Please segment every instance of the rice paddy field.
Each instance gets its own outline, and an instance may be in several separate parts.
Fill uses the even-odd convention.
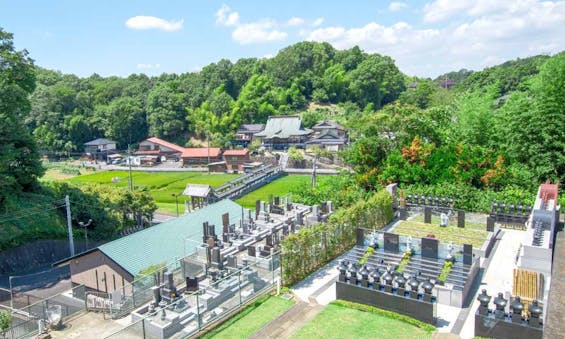
[[[239,176],[236,174],[210,174],[198,172],[145,172],[133,171],[132,176],[133,184],[136,189],[145,189],[152,195],[156,202],[160,212],[172,214],[176,214],[176,198],[171,194],[178,194],[182,192],[188,183],[197,184],[206,184],[213,187],[217,187]],[[112,187],[129,187],[129,171],[104,171],[91,174],[77,176],[67,180],[73,184],[89,183],[95,183]],[[179,196],[179,210],[184,212],[184,200],[189,197]]]
[[[235,174],[210,174],[198,172],[150,172],[132,171],[133,186],[137,189],[145,189],[152,195],[158,205],[158,212],[170,214],[176,214],[176,200],[173,194],[180,194],[185,188],[187,184],[206,184],[216,188],[239,176]],[[236,200],[236,202],[246,208],[255,208],[255,200],[268,200],[269,195],[276,195],[283,196],[300,187],[309,187],[312,178],[307,175],[286,175]],[[75,184],[94,183],[114,187],[129,187],[129,171],[102,171],[96,173],[70,177],[66,176],[59,178],[51,177],[50,180],[65,180]],[[179,196],[178,200],[180,213],[184,212],[184,202],[189,197]],[[318,182],[323,182],[327,177],[317,177]]]

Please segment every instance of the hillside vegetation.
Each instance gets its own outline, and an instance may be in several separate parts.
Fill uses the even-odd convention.
[[[323,119],[334,119],[347,127],[352,144],[342,156],[355,172],[323,181],[314,189],[296,189],[293,199],[311,203],[332,199],[338,207],[351,205],[388,183],[397,182],[409,192],[455,196],[459,208],[486,210],[491,198],[528,201],[538,184],[548,179],[563,182],[565,178],[565,132],[561,125],[565,118],[565,53],[515,60],[477,72],[459,70],[431,80],[401,74],[391,57],[367,53],[356,47],[346,50],[337,50],[327,43],[301,42],[283,49],[272,59],[219,60],[194,73],[166,74],[156,77],[134,74],[126,78],[93,76],[82,78],[36,67],[26,51],[15,51],[11,34],[0,29],[0,219],[1,249],[33,239],[63,236],[63,211],[60,207],[61,199],[68,193],[73,201],[73,224],[93,218],[92,237],[111,238],[119,230],[147,217],[157,208],[150,194],[142,191],[129,192],[125,188],[38,182],[45,171],[39,159],[40,151],[53,154],[82,151],[83,143],[98,137],[114,138],[122,149],[153,135],[186,146],[190,140],[209,138],[213,144],[226,147],[240,123],[264,123],[271,115],[300,114],[308,127]],[[452,90],[442,86],[448,78],[457,84]]]

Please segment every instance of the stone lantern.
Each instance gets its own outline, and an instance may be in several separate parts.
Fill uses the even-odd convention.
[[[510,307],[512,310],[511,318],[512,316],[512,322],[520,323],[522,320],[522,313],[524,309],[524,305],[521,301],[520,297],[516,296],[514,300],[510,305]]]
[[[495,317],[498,318],[503,319],[505,316],[505,308],[507,304],[507,300],[505,299],[504,298],[502,293],[498,293],[498,295],[493,301],[496,307],[495,312]]]
[[[378,269],[374,268],[370,275],[371,279],[372,277],[373,284],[373,288],[375,289],[379,289],[380,287],[380,280],[381,274]]]
[[[540,327],[542,324],[542,318],[541,316],[543,311],[539,304],[537,300],[534,300],[532,304],[529,307],[530,316],[529,325],[533,327]]]
[[[357,265],[353,264],[351,265],[350,265],[348,270],[349,274],[349,283],[352,284],[356,285],[357,283]]]
[[[346,261],[341,261],[340,266],[339,264],[338,269],[340,273],[338,278],[340,282],[345,282],[347,278],[347,272],[348,266]]]
[[[483,289],[481,293],[477,298],[477,299],[480,303],[480,305],[478,310],[480,315],[487,315],[488,313],[488,305],[491,299],[491,296],[487,295],[487,293],[486,289]]]
[[[395,280],[398,286],[397,289],[397,294],[401,296],[405,296],[405,292],[406,290],[405,288],[406,280],[402,275],[398,275]]]
[[[434,286],[429,280],[427,280],[422,283],[422,287],[424,290],[424,301],[432,302],[432,290]]]
[[[410,286],[410,297],[414,299],[417,299],[418,297],[418,288],[420,284],[420,282],[414,277],[410,277],[407,282],[408,286]]]
[[[365,265],[363,265],[363,266],[359,272],[359,273],[361,276],[361,285],[364,287],[368,287],[369,281],[369,271]]]
[[[386,292],[391,293],[392,291],[392,285],[393,277],[390,272],[387,271],[382,277],[383,283],[384,281],[385,290]]]

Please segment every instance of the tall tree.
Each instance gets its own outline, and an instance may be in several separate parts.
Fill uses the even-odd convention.
[[[33,61],[28,56],[27,51],[15,51],[13,43],[13,35],[0,29],[0,205],[8,194],[33,190],[36,186],[37,180],[44,172],[40,162],[36,144],[28,130],[23,124],[23,120],[31,108],[28,98],[35,88],[35,75]]]

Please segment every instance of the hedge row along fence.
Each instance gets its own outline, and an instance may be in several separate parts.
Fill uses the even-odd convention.
[[[349,208],[337,210],[325,224],[316,224],[308,228],[304,228],[294,234],[287,236],[282,243],[282,281],[285,286],[290,286],[300,281],[331,260],[353,247],[356,241],[356,231],[358,227],[370,229],[381,229],[393,219],[392,198],[388,192],[383,190],[376,193],[367,200],[360,200]]]

